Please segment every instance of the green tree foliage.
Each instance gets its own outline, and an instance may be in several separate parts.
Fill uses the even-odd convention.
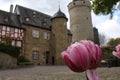
[[[114,38],[110,39],[110,41],[106,44],[109,46],[111,46],[115,48],[115,45],[116,47],[119,43],[120,45],[120,38],[112,39]]]
[[[117,58],[112,55],[113,50],[114,51],[115,51],[115,47],[119,44],[120,44],[120,38],[115,38],[117,39],[112,38],[112,40],[111,38],[107,44],[107,46],[103,46],[102,49],[103,55],[103,59],[115,59]]]
[[[112,55],[112,51],[116,50],[112,47],[108,46],[103,46],[102,49],[103,54],[103,58],[104,60],[109,59],[114,59],[116,58]]]
[[[113,12],[117,9],[119,8],[116,8],[117,3],[120,1],[120,0],[91,0],[92,2],[92,8],[94,12],[94,13],[98,15],[99,14],[107,15],[110,14],[108,13],[113,14]]]

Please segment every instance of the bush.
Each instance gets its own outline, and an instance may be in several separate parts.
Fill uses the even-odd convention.
[[[102,47],[103,56],[103,60],[106,60],[108,64],[108,67],[113,67],[120,66],[120,64],[119,66],[120,62],[114,55],[113,57],[112,51],[115,51],[115,48],[113,47],[107,46],[103,46],[105,47]]]
[[[17,60],[17,64],[20,65],[32,65],[33,63],[29,60],[23,56],[19,56]]]
[[[0,43],[0,51],[9,55],[13,57],[18,58],[18,57],[20,54],[20,47],[12,46],[13,45],[8,45],[4,43]]]
[[[23,56],[19,56],[17,60],[19,62],[31,62]]]

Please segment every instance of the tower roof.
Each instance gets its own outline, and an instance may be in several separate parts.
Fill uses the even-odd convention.
[[[66,18],[64,19],[68,20],[66,16],[60,9],[59,7],[59,10],[53,15],[52,19],[57,18]]]

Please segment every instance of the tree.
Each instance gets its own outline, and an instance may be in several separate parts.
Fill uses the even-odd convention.
[[[115,47],[116,46],[119,44],[120,44],[120,38],[112,39],[114,38],[110,39],[110,41],[106,44],[109,46]]]
[[[117,3],[119,3],[120,0],[90,0],[92,3],[92,9],[96,15],[101,14],[106,15],[110,14],[113,15],[114,11],[118,10],[120,8],[116,6],[118,6]]]

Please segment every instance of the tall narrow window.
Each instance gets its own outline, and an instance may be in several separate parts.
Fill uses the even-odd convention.
[[[13,34],[14,32],[14,28],[10,28],[10,33]]]
[[[44,32],[44,39],[47,39],[47,32]]]
[[[5,31],[2,31],[2,35],[5,35]]]
[[[12,40],[11,44],[13,45],[11,46],[15,46],[15,40]]]
[[[44,32],[44,39],[45,39],[49,40],[50,38],[50,34],[46,32]]]
[[[3,30],[6,30],[6,26],[3,26]]]

